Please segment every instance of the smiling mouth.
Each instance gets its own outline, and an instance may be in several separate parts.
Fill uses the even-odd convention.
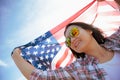
[[[76,39],[73,43],[75,48],[77,48],[79,45],[81,41]]]

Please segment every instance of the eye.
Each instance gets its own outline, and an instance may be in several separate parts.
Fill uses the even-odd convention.
[[[70,32],[71,33],[69,33],[71,37],[75,37],[79,35],[79,29],[77,27],[73,27]]]
[[[65,42],[68,47],[71,45],[71,40],[68,36],[68,39],[67,37]]]

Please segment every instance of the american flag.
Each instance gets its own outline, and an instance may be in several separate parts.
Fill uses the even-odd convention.
[[[97,1],[96,0],[92,0],[87,4],[82,6],[79,11],[69,18],[51,30],[42,35],[34,40],[24,45],[20,46],[22,53],[21,51],[21,56],[27,61],[35,67],[39,69],[44,70],[53,69],[53,70],[60,67],[64,67],[68,65],[74,61],[75,61],[75,58],[72,53],[66,46],[64,42],[65,41],[64,34],[64,29],[67,24],[71,22],[77,21],[89,23],[96,25],[100,25],[102,24],[97,24],[97,20],[98,21],[102,18],[98,18],[102,16],[103,18],[104,16],[102,12],[100,12],[102,15],[99,14],[98,9],[99,7],[97,6],[104,7],[105,7],[105,5],[114,7],[113,4],[107,4],[113,2],[107,2],[103,1],[102,5],[99,5]],[[112,23],[112,25],[113,26],[114,26],[113,24],[117,25],[119,25],[120,23],[120,21],[117,17],[117,20],[112,22],[108,21],[110,20],[105,20],[104,23],[108,23],[108,22]],[[108,15],[107,16],[113,16],[113,14],[112,14]],[[108,27],[111,25],[107,25],[105,25]],[[112,8],[114,14],[115,9],[113,10]],[[116,16],[119,17],[120,17],[120,15]],[[103,13],[106,14],[106,12]],[[109,12],[108,10],[107,13]],[[110,12],[112,13],[111,10]]]

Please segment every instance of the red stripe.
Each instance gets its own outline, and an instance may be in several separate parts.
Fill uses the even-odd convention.
[[[93,0],[93,1],[80,10],[72,16],[66,20],[62,22],[62,23],[58,25],[54,28],[51,30],[52,35],[53,34],[60,30],[64,27],[69,23],[71,22],[79,16],[89,8],[96,0]]]
[[[74,59],[74,55],[72,54],[71,53],[71,57],[69,61],[66,66],[67,66],[72,63],[73,59]]]
[[[59,31],[52,35],[58,40],[62,37],[64,36],[64,28],[59,30],[57,30]]]
[[[55,67],[58,68],[59,68],[62,62],[64,61],[68,54],[69,49],[67,48],[64,53],[65,54],[61,56],[63,57],[59,58],[59,60],[57,62]]]

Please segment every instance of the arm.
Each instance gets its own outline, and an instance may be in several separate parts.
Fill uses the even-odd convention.
[[[15,63],[24,76],[28,79],[30,78],[30,75],[35,68],[21,57],[20,54],[21,52],[19,48],[16,48],[13,52],[12,57]]]
[[[114,33],[110,36],[106,38],[106,40],[104,44],[103,45],[104,47],[110,50],[117,51],[119,51],[120,53],[120,26],[119,29]]]
[[[31,80],[35,80],[36,78],[41,80],[42,79],[48,79],[53,80],[62,79],[73,80],[71,75],[69,74],[70,73],[63,69],[54,70],[46,71],[42,71],[38,69],[37,69],[30,64],[21,57],[20,54],[21,52],[19,48],[16,48],[13,52],[12,57],[15,63],[24,76],[29,80],[30,79]]]

